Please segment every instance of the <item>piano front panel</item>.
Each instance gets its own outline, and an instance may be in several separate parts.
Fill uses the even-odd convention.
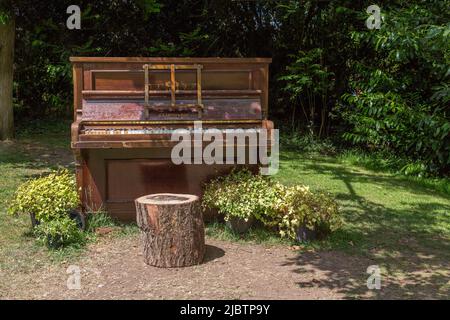
[[[170,159],[170,150],[162,148],[151,152],[147,149],[131,149],[127,150],[121,149],[100,149],[86,150],[86,162],[84,170],[89,173],[89,179],[84,182],[88,182],[84,188],[85,192],[83,202],[89,204],[89,208],[94,210],[105,209],[114,217],[122,221],[135,221],[135,214],[134,199],[146,194],[170,192],[177,193],[185,193],[201,195],[204,183],[218,175],[230,172],[235,165],[203,165],[199,164],[183,165],[174,165]],[[258,168],[257,164],[249,167],[256,172]],[[206,221],[212,217],[205,216]]]

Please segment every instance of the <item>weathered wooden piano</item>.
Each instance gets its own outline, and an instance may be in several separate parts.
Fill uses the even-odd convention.
[[[256,128],[273,129],[273,123],[267,119],[268,111],[268,69],[271,58],[121,58],[72,57],[74,94],[74,121],[71,128],[72,138],[71,144],[76,160],[76,175],[82,201],[83,210],[106,210],[114,217],[126,221],[135,220],[134,199],[146,194],[171,192],[201,195],[203,183],[214,176],[230,171],[234,164],[174,164],[171,159],[171,150],[176,142],[170,140],[170,135],[173,130],[181,128],[192,130],[195,121],[202,121],[203,128],[214,128],[224,131],[239,128]]]

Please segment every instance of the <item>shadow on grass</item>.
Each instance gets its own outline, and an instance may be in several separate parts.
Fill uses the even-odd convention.
[[[334,234],[330,240],[335,247],[340,247],[350,254],[339,252],[329,255],[330,252],[304,253],[288,262],[299,267],[298,271],[307,265],[311,265],[327,274],[327,278],[316,283],[301,283],[300,286],[313,285],[335,289],[350,298],[368,294],[366,282],[368,276],[365,272],[369,265],[378,265],[382,270],[382,281],[384,281],[382,290],[371,290],[370,296],[374,298],[387,299],[412,298],[417,299],[448,299],[450,295],[450,241],[438,227],[439,220],[432,210],[441,209],[450,210],[448,206],[435,203],[423,204],[418,204],[412,208],[404,210],[394,210],[360,199],[354,207],[346,207],[346,217],[353,217],[349,223],[357,224],[357,228],[344,229]],[[334,255],[347,257],[339,259]],[[352,198],[346,195],[346,199]],[[352,245],[347,244],[351,241]]]
[[[42,145],[38,139],[35,141],[26,141],[20,140],[5,142],[0,142],[0,165],[5,166],[3,170],[25,170],[47,170],[56,169],[60,167],[65,167],[70,168],[74,167],[74,162],[70,147],[65,148],[59,147],[53,147],[50,145]]]
[[[407,190],[410,192],[420,194],[429,194],[433,192],[446,199],[450,198],[450,195],[438,188],[424,178],[422,182],[417,178],[405,176],[389,174],[383,172],[375,173],[371,168],[366,169],[372,171],[372,174],[368,174],[349,170],[348,168],[358,166],[342,164],[339,159],[326,156],[322,157],[314,155],[312,156],[297,154],[290,152],[286,152],[280,154],[280,161],[287,163],[290,169],[302,172],[310,172],[312,171],[317,173],[331,176],[331,180],[338,180],[344,182],[349,192],[355,194],[351,183],[363,183],[368,182],[382,187],[399,188]],[[443,181],[446,179],[440,179]]]
[[[289,161],[289,167],[295,169],[297,175],[308,174],[326,175],[328,180],[337,180],[345,186],[333,194],[342,205],[342,211],[346,222],[341,230],[332,235],[327,241],[330,249],[343,249],[343,251],[321,251],[313,253],[305,252],[294,258],[288,260],[285,264],[297,266],[293,271],[299,273],[307,272],[309,266],[321,271],[326,276],[321,279],[297,284],[302,287],[325,287],[343,293],[347,298],[364,297],[387,299],[411,298],[418,299],[450,299],[450,239],[449,234],[450,208],[447,195],[441,194],[397,177],[367,173],[340,165],[336,165],[337,161],[333,159],[306,159],[301,163],[302,159],[288,154],[281,158],[285,161]],[[382,269],[382,290],[367,290],[366,281],[369,276],[366,272],[368,265],[377,265]],[[358,194],[357,190],[362,190],[364,183],[375,186],[380,193],[369,197]],[[392,192],[400,198],[382,202]],[[417,197],[430,197],[419,200],[415,201]],[[376,198],[377,202],[370,200]]]
[[[332,252],[305,252],[294,258],[287,259],[284,265],[292,265],[296,267],[293,272],[301,274],[309,272],[308,268],[312,267],[321,271],[322,275],[318,280],[315,276],[312,281],[304,281],[295,283],[302,288],[308,288],[315,287],[331,289],[343,294],[347,298],[398,299],[448,299],[450,295],[449,275],[435,269],[449,268],[443,261],[435,258],[427,263],[433,263],[433,269],[426,269],[423,259],[407,257],[408,263],[401,267],[397,265],[393,267],[399,261],[391,261],[384,259],[364,259],[352,257],[344,254]],[[370,265],[378,265],[381,269],[381,290],[368,290],[367,281],[370,275],[366,271]]]

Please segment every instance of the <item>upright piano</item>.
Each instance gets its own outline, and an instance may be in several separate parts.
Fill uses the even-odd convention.
[[[233,58],[97,57],[72,57],[74,96],[74,121],[71,128],[71,146],[75,156],[77,182],[84,211],[106,210],[111,216],[123,221],[131,221],[135,219],[134,199],[146,194],[171,192],[196,194],[201,196],[204,183],[210,179],[230,171],[237,164],[175,164],[171,158],[171,150],[177,142],[171,141],[171,133],[177,129],[193,130],[196,122],[201,121],[203,129],[214,128],[224,133],[231,129],[273,129],[273,123],[268,120],[268,70],[271,58]],[[253,171],[259,165],[248,164]]]

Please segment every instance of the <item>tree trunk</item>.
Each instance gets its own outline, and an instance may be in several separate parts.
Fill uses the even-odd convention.
[[[194,195],[164,193],[166,194],[156,194],[144,196],[135,200],[137,215],[137,223],[141,230],[144,250],[144,259],[147,264],[159,267],[179,267],[195,265],[201,263],[203,259],[205,251],[205,239],[203,219],[198,197]]]
[[[13,94],[13,61],[14,49],[15,27],[14,19],[10,18],[5,24],[0,23],[0,140],[3,140],[13,138],[14,133],[13,112],[12,96]]]

